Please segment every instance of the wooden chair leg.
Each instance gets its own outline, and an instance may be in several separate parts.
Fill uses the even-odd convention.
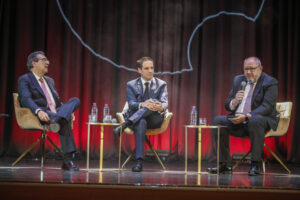
[[[127,158],[124,162],[121,167],[122,168],[129,162],[135,153],[135,148],[133,151]]]
[[[38,139],[29,146],[17,159],[12,163],[12,167],[14,167],[27,153],[32,150],[33,147],[41,140],[43,136],[41,135]]]
[[[46,139],[48,139],[48,140],[57,151],[62,157],[63,158],[64,158],[64,154],[60,148],[46,135]]]
[[[156,152],[150,142],[147,137],[145,139],[148,145],[155,156],[155,157],[162,167],[164,171],[166,169],[164,165]]]
[[[243,160],[249,155],[250,151],[242,157],[232,168],[233,171],[241,162]]]
[[[44,131],[42,131],[41,147],[41,168],[45,167],[44,166],[45,160],[45,154],[46,146],[45,148],[46,138],[46,132]]]
[[[264,142],[264,145],[268,150],[280,164],[284,167],[287,172],[288,170],[289,175],[291,172],[287,167],[281,160],[278,156],[277,158],[277,156]]]

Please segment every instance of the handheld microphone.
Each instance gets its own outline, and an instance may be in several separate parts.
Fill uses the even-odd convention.
[[[244,81],[242,81],[241,84],[241,90],[245,91],[245,90],[247,83]]]

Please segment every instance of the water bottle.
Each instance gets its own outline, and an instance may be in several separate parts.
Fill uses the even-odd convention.
[[[98,122],[98,109],[96,103],[94,102],[91,109],[91,122],[95,122],[94,123]]]
[[[107,122],[111,120],[107,117],[109,117],[109,108],[108,104],[105,104],[103,110],[103,122]]]
[[[197,125],[197,113],[196,106],[192,106],[192,109],[190,119],[190,125]]]

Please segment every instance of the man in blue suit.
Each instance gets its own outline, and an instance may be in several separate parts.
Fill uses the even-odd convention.
[[[137,163],[132,169],[133,172],[138,172],[142,171],[142,165],[144,157],[144,146],[146,129],[160,128],[164,118],[164,112],[168,107],[168,99],[167,86],[166,82],[158,78],[154,77],[154,67],[152,58],[148,57],[143,57],[137,61],[138,66],[138,70],[141,75],[138,79],[132,80],[127,83],[126,94],[127,92],[127,101],[129,105],[129,108],[125,115],[125,123],[118,127],[114,129],[114,132],[117,136],[119,134],[121,127],[123,131],[127,127],[133,128],[135,137],[136,157]]]
[[[227,116],[217,116],[214,120],[214,125],[221,125],[227,127],[221,129],[220,138],[220,164],[219,173],[232,173],[231,163],[231,159],[229,147],[229,135],[232,135],[236,137],[242,137],[247,136],[250,138],[251,146],[251,166],[248,175],[251,176],[255,176],[260,174],[259,167],[263,152],[264,136],[266,131],[271,129],[276,130],[279,122],[279,114],[276,110],[276,104],[278,93],[278,81],[274,78],[262,72],[263,66],[262,68],[261,61],[256,57],[249,57],[244,60],[244,74],[236,76],[233,82],[233,86],[225,103],[225,108],[232,113]],[[208,168],[208,172],[213,173],[217,173],[217,168]]]
[[[72,98],[63,104],[56,90],[53,79],[45,75],[48,71],[50,63],[46,57],[44,52],[40,51],[35,51],[28,56],[27,65],[28,69],[30,72],[23,75],[18,79],[18,87],[19,99],[21,106],[29,108],[38,117],[42,124],[47,124],[50,128],[50,131],[53,127],[58,130],[51,130],[55,132],[59,131],[59,135],[61,144],[62,151],[64,152],[64,160],[62,166],[62,170],[80,170],[73,162],[72,159],[77,149],[75,143],[71,126],[71,121],[74,117],[73,112],[80,106],[80,100],[77,98]]]

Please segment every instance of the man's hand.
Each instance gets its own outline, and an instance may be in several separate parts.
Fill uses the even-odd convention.
[[[164,109],[162,105],[162,103],[157,101],[156,103],[155,101],[153,105],[154,111],[163,111]]]
[[[235,117],[233,118],[229,118],[230,121],[235,124],[239,124],[245,121],[246,118],[244,114],[235,114]]]
[[[153,105],[154,101],[151,99],[149,99],[147,100],[141,104],[141,106],[147,108],[152,111],[153,111]]]
[[[39,113],[37,113],[40,120],[46,122],[48,122],[50,119],[47,113],[41,110],[39,111],[37,112]]]
[[[144,107],[145,107],[152,111],[163,111],[163,108],[161,102],[157,101],[153,101],[152,99],[150,99],[146,100],[145,102],[143,102],[141,106]]]
[[[232,100],[232,103],[235,108],[242,100],[244,96],[245,91],[241,90],[239,90],[236,94],[235,98]]]

